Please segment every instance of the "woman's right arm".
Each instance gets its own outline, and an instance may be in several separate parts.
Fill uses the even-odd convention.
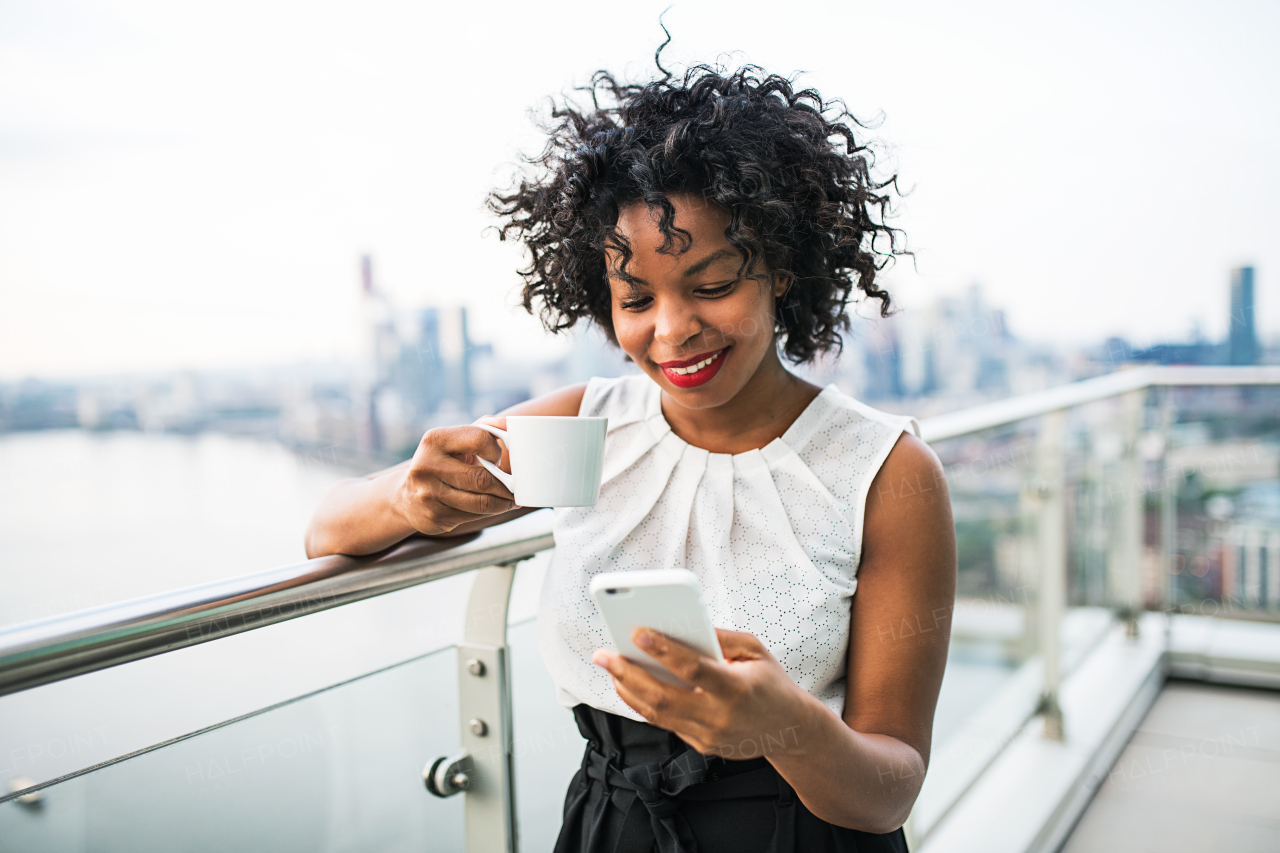
[[[516,507],[508,490],[476,462],[478,455],[497,463],[505,470],[509,470],[505,451],[491,434],[473,425],[432,429],[423,436],[412,459],[363,478],[344,479],[331,488],[315,511],[306,534],[305,545],[308,558],[337,554],[359,555],[376,553],[416,533],[432,536],[456,536],[506,521],[533,510]],[[498,418],[481,418],[484,422],[502,426],[505,415],[544,415],[577,416],[586,386],[582,383],[509,408]]]

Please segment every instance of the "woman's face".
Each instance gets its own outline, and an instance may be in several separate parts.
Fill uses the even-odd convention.
[[[621,210],[616,231],[626,239],[633,253],[624,273],[619,267],[621,255],[611,250],[607,255],[614,332],[621,348],[679,404],[694,409],[712,408],[730,402],[762,368],[778,365],[774,341],[774,296],[782,291],[765,269],[756,269],[757,278],[740,278],[741,253],[729,243],[724,234],[730,218],[727,212],[692,195],[670,195],[675,212],[674,226],[689,233],[691,242],[683,253],[678,241],[669,253],[658,253],[665,239],[658,226],[660,211],[638,202]]]

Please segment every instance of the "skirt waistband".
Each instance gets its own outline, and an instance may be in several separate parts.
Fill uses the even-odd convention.
[[[656,847],[658,853],[695,853],[698,844],[679,812],[683,801],[727,800],[757,797],[772,798],[777,820],[773,853],[794,853],[795,796],[790,786],[766,760],[730,761],[702,755],[675,736],[655,727],[582,705],[573,708],[580,730],[589,742],[580,771],[584,784],[589,780],[602,788],[601,808],[606,802],[623,813],[622,831],[612,845],[601,838],[588,841],[588,848],[624,853],[648,853]],[[573,813],[586,809],[588,798],[585,787],[566,802],[566,821],[575,820],[590,826],[600,826],[599,817]]]
[[[704,756],[691,748],[675,734],[648,724],[600,710],[580,703],[572,709],[579,732],[598,752],[611,758],[616,765],[622,767],[638,766],[656,761],[662,764],[680,756],[689,768],[685,773],[693,773],[700,764],[712,775],[721,776],[749,772],[769,765],[764,757],[742,760],[725,760],[718,756]]]

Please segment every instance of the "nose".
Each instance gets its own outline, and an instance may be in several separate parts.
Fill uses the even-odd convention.
[[[704,325],[697,315],[695,308],[687,299],[660,299],[655,307],[656,311],[654,337],[657,342],[674,347],[680,347],[704,329]]]

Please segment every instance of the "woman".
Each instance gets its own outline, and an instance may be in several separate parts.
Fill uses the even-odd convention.
[[[751,67],[730,74],[702,67],[646,85],[623,85],[603,71],[592,80],[592,108],[558,107],[538,173],[490,204],[504,220],[501,236],[522,239],[530,252],[523,303],[556,332],[584,319],[598,325],[640,369],[641,375],[574,385],[503,413],[609,417],[604,483],[597,506],[556,510],[554,551],[539,612],[540,644],[562,702],[571,707],[589,747],[567,797],[558,851],[905,850],[902,829],[927,769],[934,709],[944,668],[956,571],[954,532],[943,474],[935,455],[914,435],[914,421],[874,410],[830,387],[821,390],[784,368],[838,349],[853,294],[890,303],[875,274],[898,249],[883,217],[892,183],[874,183],[852,116]],[[502,447],[479,427],[463,426],[428,431],[411,460],[381,473],[337,485],[316,513],[306,540],[309,555],[374,553],[414,533],[447,537],[505,521],[524,512],[475,459],[505,460]],[[727,661],[719,664],[655,632],[637,631],[636,643],[696,687],[669,687],[610,651],[586,585],[601,570],[675,567],[697,572]]]

